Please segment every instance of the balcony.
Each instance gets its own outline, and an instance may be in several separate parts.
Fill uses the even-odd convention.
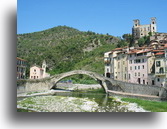
[[[167,74],[164,72],[156,72],[155,75],[158,76],[165,76]]]

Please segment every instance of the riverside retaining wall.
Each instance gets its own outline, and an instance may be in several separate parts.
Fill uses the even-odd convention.
[[[163,97],[167,97],[167,93],[165,88],[157,86],[148,85],[136,84],[130,83],[119,81],[112,79],[111,78],[112,85],[109,86],[108,89],[111,90],[119,91],[129,93],[138,94],[147,95],[151,95]]]

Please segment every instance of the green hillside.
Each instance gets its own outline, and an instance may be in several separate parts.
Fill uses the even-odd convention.
[[[71,70],[82,69],[94,71],[103,74],[104,72],[103,56],[105,51],[106,52],[112,50],[120,40],[120,39],[107,34],[106,35],[102,34],[98,34],[90,31],[84,32],[78,30],[70,27],[64,26],[59,26],[50,29],[38,32],[31,33],[25,34],[18,34],[17,37],[17,56],[24,59],[28,61],[28,70],[31,65],[36,64],[41,66],[42,61],[45,59],[48,65],[48,67],[47,71],[52,74],[56,74],[69,71]]]

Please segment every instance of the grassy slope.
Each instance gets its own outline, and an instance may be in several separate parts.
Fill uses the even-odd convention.
[[[118,39],[117,38],[110,35],[107,35],[97,34],[93,32],[87,31],[89,32],[82,32],[73,28],[72,28],[65,26],[57,26],[59,27],[52,28],[44,31],[26,34],[21,34],[17,35],[18,42],[17,43],[17,56],[27,60],[28,62],[28,70],[31,65],[36,64],[41,66],[42,61],[45,59],[48,65],[48,67],[47,71],[51,74],[58,74],[64,72],[70,71],[76,69],[80,69],[89,70],[103,74],[104,70],[103,57],[105,52],[111,50],[115,47],[114,43],[117,43]],[[84,49],[87,49],[87,47],[93,48],[92,51],[88,52],[84,52]],[[27,69],[27,73],[29,72]]]
[[[155,101],[143,100],[131,98],[122,98],[123,101],[128,101],[129,102],[136,103],[141,106],[146,110],[153,112],[167,112],[167,102],[159,102]]]

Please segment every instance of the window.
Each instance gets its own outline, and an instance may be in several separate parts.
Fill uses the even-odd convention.
[[[158,83],[160,80],[160,78],[157,78]]]
[[[120,67],[120,62],[118,62],[118,70]]]
[[[132,70],[132,66],[130,66],[130,70]]]
[[[144,59],[142,59],[142,62],[144,62]]]
[[[139,63],[142,61],[140,59],[135,59],[137,60],[134,62]]]
[[[160,61],[156,61],[156,66],[159,67],[161,66],[161,62]]]
[[[159,69],[159,73],[164,73],[164,69],[162,67]]]
[[[152,81],[152,85],[155,85],[155,83],[153,79]]]
[[[135,76],[137,76],[137,73],[135,73]]]
[[[34,69],[34,72],[36,72],[36,69]]]
[[[144,78],[144,73],[143,76]]]
[[[140,69],[140,66],[138,66],[138,69]]]
[[[136,65],[135,67],[135,71],[137,69]]]
[[[142,66],[144,70],[144,65],[142,65]]]
[[[129,79],[131,79],[131,75],[129,73]]]
[[[126,80],[126,73],[124,77]]]
[[[138,72],[138,76],[140,76],[140,72]]]

